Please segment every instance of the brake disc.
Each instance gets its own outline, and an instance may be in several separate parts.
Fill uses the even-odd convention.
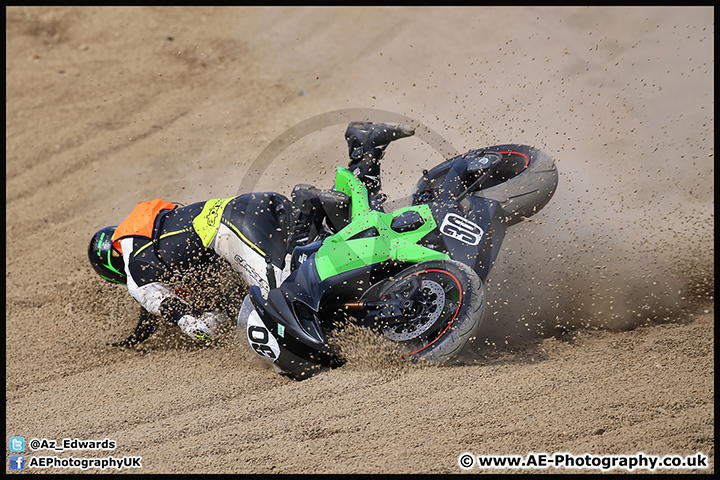
[[[444,309],[445,303],[445,291],[440,283],[430,280],[422,280],[419,298],[414,299],[414,316],[407,318],[407,322],[391,328],[383,329],[383,334],[388,338],[394,341],[404,341],[416,338],[431,328],[437,321],[440,317]]]

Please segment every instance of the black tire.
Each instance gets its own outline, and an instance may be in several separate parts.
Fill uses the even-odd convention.
[[[476,336],[481,324],[485,306],[484,289],[481,280],[471,268],[459,262],[451,260],[433,260],[411,266],[394,276],[392,280],[382,285],[377,293],[379,299],[398,294],[404,295],[410,290],[410,281],[419,280],[421,287],[412,300],[413,305],[402,311],[407,315],[405,324],[382,328],[383,335],[400,345],[406,353],[403,355],[414,360],[422,359],[436,363],[445,363],[458,357],[470,341]],[[437,305],[442,302],[442,309],[438,312]]]
[[[556,190],[558,182],[558,174],[555,163],[549,155],[542,151],[531,146],[514,144],[506,144],[484,148],[482,151],[500,153],[503,158],[497,172],[489,179],[490,184],[481,190],[471,194],[476,196],[490,199],[499,202],[506,225],[512,225],[535,214],[549,202]]]

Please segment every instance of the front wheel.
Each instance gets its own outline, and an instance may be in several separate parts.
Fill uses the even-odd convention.
[[[405,356],[415,359],[422,359],[437,363],[443,363],[457,358],[469,342],[476,336],[480,326],[485,306],[483,285],[478,275],[469,267],[459,262],[451,260],[434,260],[414,265],[402,271],[389,282],[381,286],[377,294],[380,299],[402,299],[404,305],[402,311],[404,319],[382,329],[383,335],[400,345],[406,351]]]

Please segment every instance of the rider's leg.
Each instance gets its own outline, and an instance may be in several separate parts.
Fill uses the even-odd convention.
[[[381,185],[380,174],[380,161],[383,157],[386,148],[392,141],[414,135],[414,129],[401,124],[393,124],[383,123],[375,124],[371,122],[352,122],[348,125],[345,135],[349,150],[350,161],[349,168],[357,177],[361,179],[368,189],[371,196],[378,193]]]
[[[323,231],[323,220],[335,231],[340,229],[348,222],[349,208],[348,197],[338,191],[317,189],[313,185],[296,185],[292,193],[292,198],[295,209],[295,221],[288,240],[288,253],[297,245],[302,245],[312,241]],[[366,186],[371,196],[375,197],[380,191],[380,162],[386,148],[392,141],[414,135],[414,129],[403,125],[365,122],[352,122],[348,125],[345,136],[349,149],[350,160],[349,168]]]
[[[322,227],[322,207],[317,193],[318,189],[313,186],[304,184],[299,184],[293,189],[291,197],[294,205],[295,221],[288,238],[287,251],[291,253],[295,246],[300,245],[304,245],[312,241],[318,234]]]
[[[224,259],[240,274],[248,285],[258,285],[265,296],[272,285],[270,275],[275,281],[278,286],[289,273],[289,264],[286,260],[285,246],[292,219],[292,205],[286,197],[275,193],[251,193],[234,198],[224,209],[218,230],[209,246]]]
[[[292,193],[292,200],[295,207],[295,221],[288,242],[288,252],[292,252],[293,247],[311,242],[324,231],[323,223],[327,224],[331,231],[337,232],[347,224],[349,213],[349,200],[347,196],[339,191],[319,189],[311,185],[301,184],[295,187]]]

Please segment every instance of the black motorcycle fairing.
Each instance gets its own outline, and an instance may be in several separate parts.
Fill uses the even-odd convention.
[[[250,292],[255,305],[262,308],[257,308],[258,313],[268,329],[278,339],[289,334],[294,338],[301,339],[304,343],[308,343],[317,349],[323,349],[327,341],[322,328],[316,315],[308,315],[308,310],[297,306],[296,303],[304,303],[297,298],[292,299],[292,292],[286,292],[281,288],[274,289],[269,292],[267,300],[263,299],[259,290],[251,288]]]
[[[295,269],[288,277],[279,288],[286,298],[293,299],[292,304],[293,311],[301,318],[315,322],[314,328],[326,331],[335,327],[335,322],[344,320],[347,311],[346,306],[359,300],[366,288],[402,270],[406,265],[402,263],[392,260],[355,269],[329,277],[323,281],[319,279],[315,265],[315,258],[314,253]]]
[[[498,203],[494,201],[480,197],[468,196],[464,201],[469,202],[471,207],[461,209],[449,202],[432,202],[428,204],[439,229],[438,233],[431,231],[432,238],[422,239],[428,243],[433,242],[435,248],[444,251],[454,260],[459,261],[467,265],[477,272],[482,281],[486,279],[498,254],[507,229],[497,216]]]
[[[281,353],[276,357],[268,357],[280,369],[287,373],[301,371],[314,365],[332,367],[341,365],[336,347],[327,342],[326,332],[338,327],[336,322],[343,322],[350,316],[361,322],[367,313],[357,303],[367,286],[379,282],[408,266],[391,260],[335,275],[321,282],[314,264],[314,252],[283,282],[279,288],[271,290],[267,299],[263,298],[260,289],[254,285],[250,290],[252,302],[264,326],[277,342]],[[354,300],[356,305],[347,308]]]
[[[478,206],[481,204],[488,205],[489,217],[486,218],[489,222],[483,239],[481,248],[476,252],[474,264],[468,264],[478,275],[481,281],[485,282],[491,270],[500,251],[508,227],[496,213],[501,210],[499,204],[495,201],[479,197],[466,197],[478,210],[483,210]]]
[[[300,255],[297,260],[298,265],[296,269],[291,272],[280,287],[286,297],[291,298],[304,304],[317,313],[319,303],[322,296],[323,289],[328,287],[320,280],[315,263],[315,252],[311,251],[315,246],[310,244],[307,251],[297,247],[294,251],[299,251]],[[300,262],[303,254],[307,255],[308,250],[310,254]]]
[[[322,301],[332,304],[332,298],[347,298],[347,292],[339,293],[340,285],[349,290],[354,290],[357,298],[357,281],[368,280],[372,277],[370,272],[360,269],[331,277],[321,282],[315,266],[315,255],[313,251],[288,277],[279,288],[271,290],[267,299],[263,298],[259,288],[251,287],[250,292],[253,303],[262,322],[270,333],[277,341],[280,352],[278,358],[271,358],[277,366],[286,372],[302,370],[298,365],[301,360],[309,365],[339,366],[336,348],[328,344],[325,332],[333,328],[333,322],[340,317],[332,314],[334,305],[326,309],[321,306]]]
[[[267,300],[263,299],[259,288],[253,286],[250,290],[250,297],[254,307],[262,323],[277,344],[279,351],[278,356],[262,350],[249,339],[252,348],[260,355],[271,361],[276,368],[285,374],[300,375],[307,374],[323,366],[329,367],[338,366],[337,354],[330,345],[326,343],[324,334],[314,318],[315,327],[312,322],[295,320],[291,306],[287,299],[279,289],[271,290]]]
[[[297,246],[292,250],[291,261],[291,271],[294,271],[322,246],[322,240],[318,240],[311,243],[305,245]]]

